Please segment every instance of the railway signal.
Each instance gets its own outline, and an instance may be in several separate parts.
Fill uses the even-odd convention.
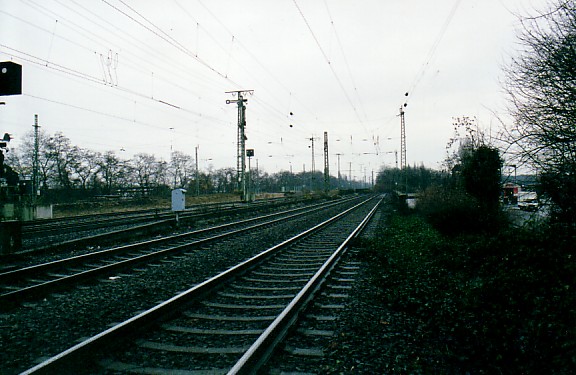
[[[237,103],[238,111],[238,122],[237,145],[237,187],[242,193],[242,200],[245,201],[247,197],[246,196],[247,190],[246,192],[245,169],[246,165],[245,160],[246,155],[245,142],[247,138],[245,134],[246,121],[245,116],[245,103],[248,101],[242,96],[247,93],[252,95],[254,90],[237,90],[235,91],[230,91],[226,92],[238,97],[237,99],[231,100],[226,100],[226,104]]]
[[[0,62],[0,96],[18,95],[22,94],[22,66],[13,62],[9,61]]]

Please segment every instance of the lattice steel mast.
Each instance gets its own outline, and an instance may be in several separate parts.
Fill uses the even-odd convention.
[[[400,163],[400,169],[403,170],[406,168],[406,142],[405,121],[405,113],[402,106],[400,108],[401,134],[401,138]]]
[[[245,132],[246,123],[245,112],[247,99],[244,99],[243,95],[247,93],[249,94],[253,94],[253,90],[239,90],[226,92],[238,96],[238,99],[234,100],[226,100],[226,104],[237,103],[238,113],[237,147],[237,188],[242,194],[242,200],[246,200],[247,196],[245,172],[246,168],[246,153],[245,142],[247,139]]]
[[[329,178],[330,180],[329,171],[329,167],[328,146],[328,133],[324,131],[324,190],[327,194],[330,188],[330,183]]]

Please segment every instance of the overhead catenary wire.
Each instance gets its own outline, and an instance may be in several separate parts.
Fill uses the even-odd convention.
[[[341,40],[335,24],[327,2],[328,1],[324,0],[324,2],[330,21],[333,30],[341,53],[349,76],[355,93],[361,110],[363,115],[364,120],[368,120],[362,101],[361,97],[358,91],[356,82],[355,81],[354,76],[351,69]]]
[[[60,4],[66,8],[100,28],[113,35],[115,40],[119,38],[129,43],[128,46],[131,46],[135,43],[139,45],[141,49],[149,51],[151,47],[147,41],[140,40],[133,35],[127,33],[123,28],[119,28],[118,25],[95,14],[81,4],[78,3],[72,0],[72,2],[86,13],[81,13],[64,3],[62,3],[58,0],[53,0]],[[144,62],[154,65],[154,70],[172,71],[176,68],[179,72],[173,72],[180,77],[189,76],[195,72],[192,72],[185,66],[176,61],[167,59],[162,53],[158,52],[154,55],[166,64],[162,66],[155,64],[144,57],[144,55],[135,55],[134,63],[138,62],[141,64]],[[108,44],[99,43],[107,49],[110,47],[111,40],[103,41]],[[110,27],[109,28],[91,18],[92,17],[97,17],[99,21],[104,23]],[[122,49],[124,54],[127,51],[125,47]],[[138,68],[138,64],[135,64],[131,67]],[[100,35],[95,35],[96,37],[101,39]]]
[[[94,83],[101,83],[97,77],[84,74],[80,72],[75,72],[71,69],[58,65],[44,63],[41,65],[50,66],[51,69],[60,71],[62,73],[68,74],[77,76],[77,77],[91,80]],[[149,99],[160,103],[165,104],[178,109],[192,113],[196,115],[201,115],[194,111],[187,110],[181,106],[177,106],[160,99],[156,98],[147,98]],[[117,89],[130,92],[138,96],[146,98],[148,97],[141,93],[130,90],[122,87],[118,87]],[[81,109],[77,106],[69,103],[71,107],[76,107],[74,108]],[[209,116],[204,116],[203,119],[209,119]],[[36,63],[39,61],[27,60]]]
[[[358,121],[367,133],[368,134],[370,133],[366,127],[363,120],[360,115],[356,107],[350,97],[340,78],[336,72],[332,63],[328,56],[324,50],[317,37],[310,25],[302,10],[298,4],[296,0],[292,0],[305,24],[313,38],[317,46],[325,60],[331,71],[338,85],[352,109]]]
[[[270,99],[276,97],[276,93],[268,89],[269,84],[261,83],[259,87],[258,93],[251,98],[252,101],[261,106],[260,109],[266,111],[274,120],[270,122],[266,122],[266,126],[261,126],[256,131],[253,125],[247,127],[247,132],[251,139],[273,139],[279,132],[271,128],[281,129],[288,126],[288,116],[286,112],[273,103]],[[242,43],[230,29],[203,3],[200,0],[199,3],[209,14],[233,40],[236,45],[241,49],[260,67],[260,71],[266,73],[290,95],[290,90],[270,71],[268,67],[264,64],[246,47]],[[192,21],[196,23],[198,28],[203,29],[200,24],[192,14],[176,0],[174,2]],[[247,76],[251,76],[254,82],[260,82],[260,75],[254,76],[252,72],[241,64],[237,64],[243,68]],[[213,41],[218,42],[208,29],[203,32]],[[290,132],[300,132],[303,134],[308,134],[301,127],[297,127]],[[318,116],[309,109],[308,112],[312,113],[314,117]],[[307,109],[305,105],[300,105],[300,108]],[[232,56],[228,55],[229,59],[234,60]],[[218,44],[223,51],[226,49]],[[264,89],[264,94],[261,93]],[[276,101],[281,102],[281,100]]]
[[[78,76],[83,76],[88,79],[97,80],[98,78],[85,73],[83,73],[73,69],[67,69],[60,64],[56,64],[59,66],[58,70],[68,70],[69,73],[72,73]],[[96,52],[86,47],[82,44],[63,37],[56,34],[55,36],[60,38],[78,47],[86,50],[92,53],[96,54]],[[39,29],[46,33],[50,34],[49,30],[42,28],[38,26],[20,18],[3,12],[4,13],[25,23],[31,26]],[[53,12],[29,0],[27,3],[31,4],[36,7],[40,7],[42,12],[46,14],[49,12],[51,13],[50,17],[61,17]],[[173,65],[159,66],[156,68],[159,70],[166,71],[166,68],[172,66]],[[134,63],[132,66],[133,69],[137,69],[140,67]],[[146,60],[138,57],[138,61],[142,62]],[[188,89],[181,85],[179,87],[184,90]],[[64,4],[68,9],[72,10],[67,5],[69,4]],[[79,27],[77,24],[73,23],[74,27]],[[46,65],[48,64],[48,60],[44,59]],[[178,85],[175,81],[171,84]],[[92,41],[95,41],[95,38],[91,38]],[[115,32],[115,37],[119,36]],[[158,78],[158,74],[154,77]],[[177,107],[183,108],[181,105]],[[67,21],[69,24],[70,22],[68,19]],[[102,46],[106,44],[101,43]],[[3,45],[7,48],[9,46]],[[41,58],[36,57],[37,60]],[[87,36],[84,34],[85,38]]]
[[[277,76],[270,71],[269,67],[265,64],[248,48],[237,38],[235,38],[237,45],[258,65],[260,70],[266,73],[289,95],[291,100],[298,102],[298,106],[303,109],[314,117],[318,119],[318,114],[311,110],[304,101],[300,99],[297,95],[293,95],[292,91],[287,87],[286,83],[282,82]],[[234,36],[234,34],[227,26],[227,25],[218,18],[211,9],[206,6],[203,1],[197,0],[198,2],[208,13],[229,35]],[[193,18],[187,10],[180,4],[178,0],[173,0],[189,17]],[[277,111],[283,116],[288,115],[280,110],[279,110]]]
[[[106,82],[97,77],[86,74],[70,68],[26,53],[0,43],[0,48],[4,48],[13,51],[18,58],[40,66],[40,68],[47,68],[68,75],[101,85],[108,86]],[[148,100],[172,107],[173,108],[201,117],[202,113],[183,107],[168,102],[159,98],[154,98],[142,93],[123,87],[119,85],[115,85],[113,88]],[[210,116],[203,116],[209,120]]]
[[[56,37],[61,39],[73,45],[90,52],[96,54],[98,53],[84,46],[84,44],[73,41],[68,38],[63,37],[59,35],[55,35]],[[2,12],[20,21],[49,34],[50,31],[20,18],[9,14],[5,12]],[[131,66],[132,69],[138,70],[142,71],[141,67],[135,62],[137,61],[141,63],[144,59],[137,57],[133,62]],[[156,65],[156,70],[166,72],[166,66]],[[66,26],[71,21],[63,19],[62,26]],[[35,6],[40,7],[40,5],[29,0],[26,2],[31,3]],[[130,58],[125,56],[123,59],[124,63],[131,60]],[[51,17],[62,17],[52,12],[51,12]],[[76,73],[80,75],[84,75],[88,76],[88,74],[76,71]],[[122,33],[115,33],[117,37],[122,37]],[[48,10],[42,6],[45,15]],[[107,46],[103,43],[96,42],[105,47]],[[180,85],[181,89],[187,90],[186,88]],[[175,82],[172,82],[173,85],[179,85]],[[95,41],[95,38],[90,38],[90,40]],[[76,24],[72,23],[75,27],[79,26]],[[85,33],[83,37],[87,37]],[[3,45],[7,48],[9,46]],[[183,67],[181,71],[184,71]],[[159,77],[156,75],[156,79]],[[93,75],[91,78],[95,78]]]
[[[73,60],[62,60],[60,55],[53,53],[53,60],[45,58],[45,52],[32,52],[27,58],[32,60],[41,69],[48,70],[77,82],[82,81],[92,86],[98,85],[102,91],[106,90],[106,95],[133,96],[138,99],[138,106],[156,110],[164,104],[166,113],[179,113],[192,124],[208,119],[208,124],[231,125],[233,121],[222,120],[218,113],[230,111],[213,102],[223,100],[211,92],[221,92],[220,87],[230,89],[231,82],[209,70],[191,69],[188,59],[165,60],[166,55],[165,46],[180,51],[176,47],[165,40],[161,43],[151,43],[149,33],[137,30],[141,25],[135,23],[138,27],[111,28],[115,25],[128,24],[123,21],[119,24],[120,12],[113,16],[111,11],[101,11],[109,6],[103,5],[98,9],[91,9],[93,22],[97,27],[78,22],[76,15],[70,16],[69,10],[85,12],[87,8],[76,8],[82,4],[74,1],[64,2],[54,1],[68,8],[50,7],[48,2],[48,9],[54,11],[49,18],[58,19],[59,26],[54,34],[54,52],[66,50],[60,41],[69,36],[67,43],[73,43],[74,50],[88,59],[92,53],[95,70],[82,68]],[[276,141],[283,138],[282,147],[290,150],[297,149],[300,145],[288,142],[285,140],[298,137],[293,133],[299,133],[309,136],[310,131],[299,125],[315,126],[313,132],[320,134],[319,128],[334,122],[319,118],[317,113],[311,112],[315,125],[295,122],[294,128],[289,128],[290,118],[286,106],[287,100],[282,100],[282,89],[276,93],[277,101],[261,89],[251,100],[251,105],[258,105],[258,111],[249,112],[249,136],[256,141],[270,139]],[[234,51],[227,47],[228,60],[222,60],[222,66],[227,65],[226,69],[222,69],[219,64],[213,65],[227,77],[236,78],[228,70],[231,65],[235,68],[237,53],[244,49],[239,38],[232,34]],[[81,110],[99,109],[74,98],[54,97],[35,90],[27,92],[33,95],[56,100],[69,107]],[[128,9],[120,7],[126,1],[116,2],[107,1],[116,5],[146,26],[162,35],[154,26],[164,26],[153,17],[148,17],[146,9],[138,7],[137,12],[153,22],[148,23],[142,18]],[[187,102],[174,100],[170,97],[162,97],[160,89],[169,85],[178,89],[178,95],[183,92]],[[126,77],[126,71],[135,75],[141,73],[147,85],[130,86]],[[261,84],[270,89],[270,76],[277,84],[282,82],[272,71],[268,74],[256,74],[262,79]],[[138,120],[157,126],[157,130],[165,130],[166,126],[156,120],[142,117]],[[298,102],[298,92],[285,86],[286,96],[292,102]],[[296,114],[292,119],[299,120],[303,107],[297,104],[296,106],[289,105],[289,110],[293,110]],[[155,90],[153,99],[148,91],[151,73],[154,77]],[[135,119],[127,113],[119,110],[117,114],[126,119]],[[70,29],[66,29],[67,35],[63,32],[65,25],[82,32],[71,34]],[[108,90],[111,81],[118,82],[118,89]],[[199,127],[191,126],[188,132],[198,134]],[[292,134],[284,134],[278,131],[281,127]],[[38,56],[44,56],[43,65],[50,65],[42,67]],[[203,110],[200,100],[207,104],[207,111]],[[199,52],[187,46],[188,50],[196,54]],[[350,102],[357,102],[351,92]],[[262,62],[255,55],[258,67]],[[108,27],[107,32],[101,32],[102,27]],[[113,68],[119,60],[117,72]],[[162,67],[162,61],[171,62]],[[68,49],[69,53],[73,56],[72,49]],[[50,35],[51,30],[43,31]],[[213,91],[208,93],[207,86]],[[38,25],[47,24],[39,21]],[[191,95],[195,101],[190,102]],[[263,69],[257,73],[265,73]],[[186,116],[187,112],[194,116]],[[210,114],[215,117],[210,120]],[[86,11],[85,16],[91,15]],[[31,51],[23,50],[26,54]],[[99,112],[108,112],[104,109]],[[84,27],[82,31],[78,26]],[[83,42],[90,39],[89,43]],[[254,66],[249,67],[254,71]],[[110,79],[111,74],[115,79]],[[197,80],[201,85],[196,85]],[[180,38],[180,42],[186,41]],[[179,126],[179,130],[184,128]]]
[[[167,38],[169,37],[167,33],[162,32],[162,30],[153,23],[146,19],[140,12],[136,12],[139,18],[143,19],[149,26],[148,30],[150,31],[150,28],[157,30],[157,34],[162,34]],[[267,107],[274,112],[276,112],[279,117],[279,121],[283,121],[286,115],[276,108],[271,105],[268,100],[263,100],[263,97],[260,97],[258,100],[262,102]],[[142,22],[138,23],[142,26],[143,24]],[[135,17],[131,17],[131,18],[135,20]],[[156,80],[157,75],[154,75]],[[125,4],[124,1],[120,3]],[[127,15],[125,11],[123,14]],[[133,9],[134,8],[128,8]]]
[[[146,26],[146,25],[122,10],[114,6],[109,2],[105,0],[102,1],[107,4],[111,6],[115,9],[141,26],[152,32],[156,35],[160,37],[165,41],[179,49],[184,51],[188,56],[192,56],[194,54],[184,46],[175,40],[166,33],[159,27],[145,17],[140,13],[135,11],[138,16],[144,20],[150,26]],[[208,65],[212,70],[235,86],[240,86],[232,80],[230,78],[226,72],[223,73],[212,67]],[[220,48],[225,51],[227,49],[220,45]],[[195,55],[193,56],[202,61],[200,58]],[[126,4],[123,1],[119,0],[122,4]],[[218,43],[216,39],[212,38],[216,43]],[[133,10],[133,8],[128,7],[129,9]],[[171,43],[172,40],[175,43]],[[272,107],[270,104],[268,107]],[[211,35],[208,33],[209,37]],[[233,39],[235,37],[232,35]]]
[[[92,113],[112,119],[143,126],[152,129],[166,131],[165,126],[147,121],[140,120],[135,117],[129,117],[125,115],[117,114],[97,109],[91,108],[85,105],[81,105],[51,98],[48,98],[28,92],[24,92],[23,96],[46,102],[64,106],[88,113]],[[200,113],[195,121],[192,122],[204,121],[215,121],[214,124],[225,123],[221,120],[216,118],[212,120],[207,116],[202,117]],[[219,140],[216,140],[196,135],[195,138],[201,140],[212,143],[220,143]],[[51,69],[46,67],[43,63],[39,65],[39,69]],[[101,85],[101,82],[96,82],[104,89],[111,89]],[[83,79],[81,82],[91,83]],[[90,139],[90,143],[94,143],[94,139]],[[184,119],[184,121],[190,123],[190,120]],[[146,107],[151,107],[148,105],[143,105]],[[138,104],[134,101],[134,105]],[[65,72],[57,72],[60,73],[67,73]]]
[[[424,61],[409,87],[407,93],[410,93],[410,99],[414,97],[414,93],[417,87],[424,76],[426,72],[429,67],[432,60],[435,56],[438,48],[462,0],[455,0],[453,5],[432,45],[430,49],[426,55]],[[405,99],[405,103],[407,103],[409,99]]]
[[[47,58],[43,58],[18,50],[12,49],[9,54],[13,56],[16,55],[17,60],[27,61],[36,65],[41,69],[48,69],[69,78],[78,79],[94,84],[103,84],[102,80],[97,76],[74,69],[51,61]],[[126,116],[114,114],[100,110],[95,109],[73,103],[67,100],[64,101],[51,98],[50,99],[36,95],[28,91],[30,97],[36,100],[50,101],[55,104],[62,105],[79,110],[109,117],[114,119],[132,122],[161,130],[164,128],[150,122],[138,121],[133,118]],[[42,30],[51,36],[51,42],[58,34],[47,30]],[[83,48],[84,46],[69,39],[66,40],[78,47]],[[37,26],[20,18],[19,21],[35,27]],[[163,100],[157,100],[157,102],[173,106]],[[132,90],[131,94],[140,94],[143,98],[145,96]],[[7,49],[12,47],[2,45]],[[125,88],[121,88],[125,91],[131,91]],[[197,115],[198,112],[190,111]],[[208,116],[204,116],[204,119],[208,119]]]
[[[112,4],[106,0],[101,0],[106,4],[149,31],[168,43],[180,51],[198,61],[202,65],[216,74],[227,80],[234,84],[234,82],[224,74],[209,64],[177,41],[173,38],[169,36],[159,28],[149,21],[146,21],[153,26],[148,26],[131,15]]]

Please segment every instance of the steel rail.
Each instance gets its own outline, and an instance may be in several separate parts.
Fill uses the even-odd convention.
[[[82,216],[76,216],[66,219],[49,219],[23,223],[23,235],[32,240],[39,238],[36,234],[42,232],[46,237],[48,243],[40,246],[31,246],[17,252],[19,254],[31,253],[65,247],[87,244],[94,242],[108,241],[113,238],[123,239],[125,236],[136,235],[145,231],[152,231],[174,225],[175,221],[175,213],[168,210],[152,210],[147,213],[124,213],[98,214]],[[266,200],[248,204],[228,203],[209,204],[196,207],[191,207],[179,213],[179,221],[184,223],[201,218],[237,214],[256,209],[263,209],[267,207],[278,207],[298,202],[292,199],[277,199],[276,201]],[[108,227],[128,226],[132,226],[128,228],[112,230],[108,232],[62,241],[50,241],[51,234],[56,231],[69,230],[80,233],[84,231],[100,229]]]
[[[367,224],[378,208],[383,199],[380,200],[362,221],[338,248],[321,267],[316,273],[263,333],[258,337],[254,343],[229,371],[228,374],[232,375],[237,374],[252,374],[258,371],[262,365],[264,365],[278,345],[284,338],[289,330],[297,320],[299,313],[303,311],[329,273],[349,246],[352,240],[357,237]]]
[[[30,277],[35,276],[44,269],[53,269],[75,265],[79,263],[101,258],[104,255],[113,255],[120,252],[139,250],[138,248],[153,245],[158,245],[168,242],[208,233],[254,222],[280,216],[287,214],[300,212],[304,214],[333,206],[348,201],[340,201],[327,204],[321,203],[310,206],[302,207],[274,213],[263,215],[256,217],[218,225],[210,227],[192,231],[136,243],[93,252],[51,262],[26,267],[0,273],[0,283],[9,279]],[[289,216],[285,219],[289,219],[295,216]]]
[[[156,306],[106,330],[64,351],[23,372],[22,375],[33,374],[49,374],[58,373],[72,369],[82,369],[83,361],[87,360],[96,352],[110,348],[111,343],[118,342],[123,338],[149,326],[169,319],[180,312],[184,307],[213,291],[218,289],[222,285],[234,279],[241,274],[299,240],[317,232],[373,199],[369,198],[311,228],[304,231],[213,277],[208,279]]]
[[[75,266],[88,262],[132,251],[139,251],[140,249],[185,240],[186,242],[134,257],[69,275],[27,287],[1,294],[0,299],[2,305],[8,307],[20,302],[48,292],[56,291],[59,287],[74,285],[96,277],[139,264],[149,262],[154,259],[184,251],[191,247],[196,247],[231,236],[301,216],[342,203],[338,202],[325,205],[316,205],[312,208],[308,207],[289,210],[281,213],[275,213],[195,231],[118,247],[33,266],[0,274],[0,282],[34,276],[38,277],[41,272],[45,273],[51,270]],[[278,218],[223,233],[192,241],[186,240],[191,237],[213,232],[256,221],[269,219],[287,214],[292,213],[291,215]]]
[[[134,221],[141,221],[167,218],[175,215],[170,209],[166,208],[158,209],[143,209],[127,211],[78,215],[60,218],[40,219],[22,222],[22,228],[25,233],[29,233],[40,232],[48,230],[57,230],[63,226],[86,226],[88,227],[96,222],[101,225],[112,224],[123,220]],[[191,205],[182,212],[183,215],[187,215],[211,213],[222,210],[249,209],[269,205],[271,204],[277,206],[287,203],[298,202],[294,199],[286,198],[272,198],[249,203],[237,202],[228,202]]]

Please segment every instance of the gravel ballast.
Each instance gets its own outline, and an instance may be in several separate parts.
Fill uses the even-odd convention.
[[[314,223],[324,220],[328,214],[316,214],[306,220],[297,220],[268,229],[263,229],[259,233],[229,241],[222,245],[190,251],[186,257],[173,258],[170,262],[160,261],[148,266],[142,266],[139,270],[120,274],[56,294],[47,295],[43,300],[31,302],[0,315],[0,357],[2,365],[0,372],[5,375],[18,373],[70,347],[80,340],[92,336],[116,323],[123,321],[193,286],[266,248],[281,242]]]

